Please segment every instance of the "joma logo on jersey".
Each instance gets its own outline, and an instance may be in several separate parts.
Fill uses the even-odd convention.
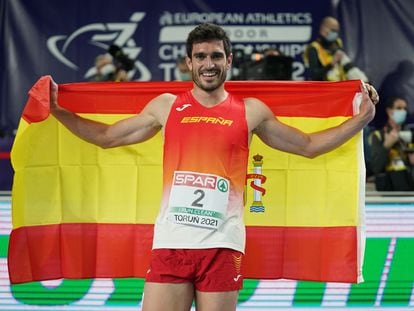
[[[231,126],[233,122],[233,120],[228,120],[221,117],[215,117],[197,116],[194,116],[190,117],[183,117],[181,121],[181,123],[206,123],[217,124],[227,126]]]
[[[198,187],[212,189],[216,189],[217,177],[215,176],[208,175],[204,175],[192,173],[175,173],[174,178],[174,185],[185,186]]]

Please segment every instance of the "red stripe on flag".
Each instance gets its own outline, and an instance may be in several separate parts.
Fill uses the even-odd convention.
[[[328,281],[357,283],[357,229],[353,227],[276,227],[247,226],[246,231],[247,239],[246,243],[245,272],[244,277],[249,278],[274,279],[282,278],[315,281]]]
[[[255,97],[265,102],[277,116],[316,117],[353,116],[352,101],[356,92],[360,92],[361,82],[355,81],[330,82],[318,81],[309,82],[297,81],[228,81],[225,85],[228,91],[241,98],[250,97]],[[166,92],[177,94],[191,89],[193,83],[187,82],[104,82],[90,83],[75,83],[59,85],[59,101],[61,105],[72,111],[80,113],[125,114],[135,114],[141,111],[147,102],[159,95]],[[343,104],[348,101],[348,105]]]
[[[297,117],[317,117],[322,118],[340,116],[353,116],[352,102],[356,93],[360,92],[361,82],[354,79],[354,81],[329,82],[319,81],[308,82],[296,81],[229,81],[224,85],[228,91],[241,98],[255,97],[266,103],[276,116]],[[192,89],[192,82],[101,82],[95,83],[89,82],[87,83],[75,83],[59,85],[59,101],[60,105],[74,112],[81,113],[110,114],[138,114],[148,102],[160,94],[167,92],[177,94]],[[28,123],[41,121],[47,118],[49,114],[49,104],[50,76],[44,76],[35,84],[29,92],[29,99],[23,112],[22,118]]]
[[[10,237],[8,260],[9,275],[11,283],[17,283],[64,278],[72,279],[102,277],[144,277],[148,268],[153,234],[153,225],[115,224],[59,224],[53,225],[22,227],[12,231]]]
[[[61,225],[50,225],[23,227],[13,230],[10,237],[8,260],[10,279],[11,283],[19,283],[52,279],[66,278],[70,279],[104,277],[145,277],[149,264],[153,232],[153,224],[59,224]],[[357,282],[356,227],[318,228],[280,227],[247,227],[247,240],[244,270],[244,277],[249,278],[277,279],[281,278],[292,279],[345,282]]]
[[[50,110],[49,106],[50,88],[50,76],[42,76],[29,91],[29,98],[23,111],[22,117],[27,123],[38,122],[45,120],[49,115]]]

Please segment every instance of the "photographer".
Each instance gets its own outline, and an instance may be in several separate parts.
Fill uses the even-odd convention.
[[[104,54],[98,55],[95,62],[96,73],[91,80],[94,81],[113,81],[117,82],[124,81],[129,81],[128,72],[134,68],[134,61],[130,59],[127,55],[125,55],[120,47],[116,45],[111,45],[108,50],[108,53]]]
[[[412,143],[412,132],[409,130],[404,130],[404,126],[407,114],[407,103],[403,98],[397,97],[391,97],[387,99],[385,108],[388,119],[384,127],[371,133],[369,137],[370,153],[371,157],[370,161],[372,170],[375,175],[376,190],[381,191],[414,191],[414,185],[412,173],[414,165],[414,151]]]
[[[343,44],[341,38],[339,37],[340,25],[337,19],[329,16],[323,19],[320,25],[318,37],[306,47],[303,56],[304,62],[309,71],[309,80],[320,81],[338,81],[358,79],[368,83],[368,79],[364,72],[354,65],[349,57],[343,49]]]

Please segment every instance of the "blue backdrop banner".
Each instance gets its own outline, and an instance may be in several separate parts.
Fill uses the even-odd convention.
[[[0,52],[0,62],[2,63],[0,104],[1,108],[0,128],[15,129],[26,99],[26,92],[41,75],[50,74],[60,83],[86,81],[93,77],[95,57],[105,53],[111,44],[118,45],[134,63],[134,70],[130,73],[132,80],[143,81],[170,81],[178,78],[175,68],[176,58],[185,55],[185,41],[188,33],[195,25],[205,22],[212,22],[222,25],[228,32],[233,43],[233,47],[247,57],[255,51],[261,51],[269,47],[276,47],[285,54],[294,58],[292,78],[296,80],[304,80],[305,71],[301,57],[304,47],[316,34],[318,25],[322,17],[332,13],[331,0],[318,1],[318,5],[306,0],[283,2],[275,2],[264,0],[257,0],[252,3],[231,2],[215,0],[189,0],[119,1],[79,0],[60,2],[41,0],[2,0],[0,4],[0,38],[3,48]]]
[[[354,0],[340,1],[323,0],[316,2],[303,0],[274,2],[265,0],[257,0],[251,3],[214,0],[163,0],[143,1],[131,0],[119,1],[77,0],[62,2],[42,0],[2,0],[0,4],[0,63],[2,69],[0,73],[0,132],[16,129],[29,87],[41,76],[49,73],[60,83],[86,81],[92,78],[95,69],[94,64],[97,56],[105,53],[111,44],[117,44],[133,62],[134,70],[130,72],[131,79],[138,81],[168,81],[178,79],[175,63],[178,57],[185,55],[185,41],[189,30],[199,23],[210,22],[222,25],[228,32],[232,40],[234,49],[248,58],[252,53],[270,47],[275,47],[294,60],[292,76],[293,81],[306,79],[306,72],[301,55],[306,45],[317,35],[319,23],[325,15],[336,15],[341,23],[341,35],[344,39],[345,49],[358,66],[363,70],[384,98],[390,95],[402,95],[408,99],[412,116],[414,109],[414,28],[412,21],[414,17],[414,0]],[[237,74],[237,60],[232,74]]]

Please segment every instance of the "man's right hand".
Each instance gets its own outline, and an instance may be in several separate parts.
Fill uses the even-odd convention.
[[[342,50],[338,49],[334,54],[333,56],[332,65],[334,65],[340,62],[341,62],[342,56],[343,58],[344,52]]]

